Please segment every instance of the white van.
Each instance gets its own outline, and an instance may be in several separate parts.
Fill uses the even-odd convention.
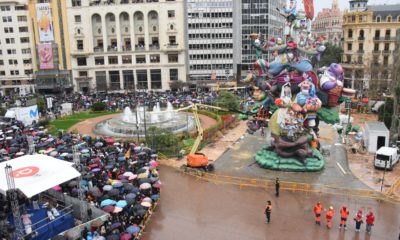
[[[380,168],[392,170],[394,165],[397,163],[398,163],[399,159],[398,149],[397,148],[389,147],[382,147],[376,152],[375,157],[374,164],[375,168]]]

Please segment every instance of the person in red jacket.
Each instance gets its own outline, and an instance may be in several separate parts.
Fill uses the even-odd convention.
[[[366,230],[368,234],[371,234],[371,229],[374,224],[375,218],[375,217],[372,210],[370,210],[366,216]]]
[[[332,220],[335,213],[333,208],[331,205],[330,207],[326,214],[326,221],[327,221],[326,225],[329,230],[332,226]]]
[[[321,218],[321,213],[323,210],[323,208],[320,202],[318,202],[314,207],[315,220],[315,224],[320,225],[321,225],[321,223],[320,220],[321,222],[320,216]]]
[[[347,228],[346,223],[347,225],[347,219],[349,215],[349,211],[346,206],[343,206],[340,211],[340,217],[341,217],[339,229],[343,228],[341,227],[343,226],[346,231]]]

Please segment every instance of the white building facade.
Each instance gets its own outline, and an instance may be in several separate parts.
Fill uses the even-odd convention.
[[[68,0],[67,4],[69,39],[71,45],[72,67],[74,90],[80,92],[109,91],[123,92],[138,89],[161,91],[170,89],[169,83],[177,80],[186,81],[185,55],[184,0],[120,0],[108,1]]]
[[[23,95],[35,92],[33,70],[31,48],[32,42],[30,38],[30,33],[31,31],[28,20],[28,9],[26,1],[20,0],[16,1],[4,1],[0,2],[0,92],[2,96]]]
[[[235,45],[240,41],[236,41],[237,37],[234,30],[235,26],[235,16],[234,14],[235,0],[189,0],[187,3],[187,22],[186,20],[187,27],[188,57],[189,79],[194,84],[204,81],[217,80],[229,80],[233,79],[236,72],[236,61],[237,57],[234,53]]]

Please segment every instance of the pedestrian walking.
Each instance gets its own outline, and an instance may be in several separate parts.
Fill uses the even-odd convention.
[[[270,223],[271,217],[272,206],[271,201],[267,201],[267,206],[266,204],[265,212],[264,212],[266,216],[266,223]]]
[[[332,226],[332,221],[334,214],[335,214],[334,209],[331,205],[330,207],[326,214],[326,225],[329,230]]]
[[[315,220],[315,224],[320,225],[321,225],[321,221],[320,223],[321,220],[320,217],[321,219],[321,213],[323,209],[323,208],[320,202],[318,202],[314,207]]]
[[[375,217],[372,210],[370,210],[368,214],[366,216],[366,230],[368,234],[372,234],[371,233],[372,226],[374,226]]]
[[[276,178],[275,187],[276,193],[276,197],[279,197],[280,183],[279,178]]]
[[[354,218],[354,220],[356,224],[356,230],[354,231],[359,232],[360,230],[361,225],[363,222],[363,218],[362,209],[359,209]]]
[[[346,206],[343,206],[340,211],[340,217],[341,217],[339,229],[343,228],[341,227],[343,226],[346,231],[347,229],[347,219],[349,215],[349,211]]]
[[[261,127],[261,136],[264,137],[265,136],[264,127]]]

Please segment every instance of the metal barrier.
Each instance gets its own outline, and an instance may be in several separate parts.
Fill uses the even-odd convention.
[[[292,182],[280,181],[280,189],[284,190],[305,192],[312,193],[319,193],[336,195],[340,195],[365,198],[382,201],[386,201],[396,203],[400,203],[400,198],[394,195],[392,189],[392,194],[383,194],[374,190],[364,189],[349,189],[323,185]],[[241,189],[247,187],[254,187],[267,189],[275,187],[275,181],[268,179],[247,178],[215,174],[195,169],[185,167],[177,169],[182,173],[192,176],[200,180],[210,181],[215,183],[235,185]],[[398,180],[393,188],[396,189],[400,187],[400,180]]]

